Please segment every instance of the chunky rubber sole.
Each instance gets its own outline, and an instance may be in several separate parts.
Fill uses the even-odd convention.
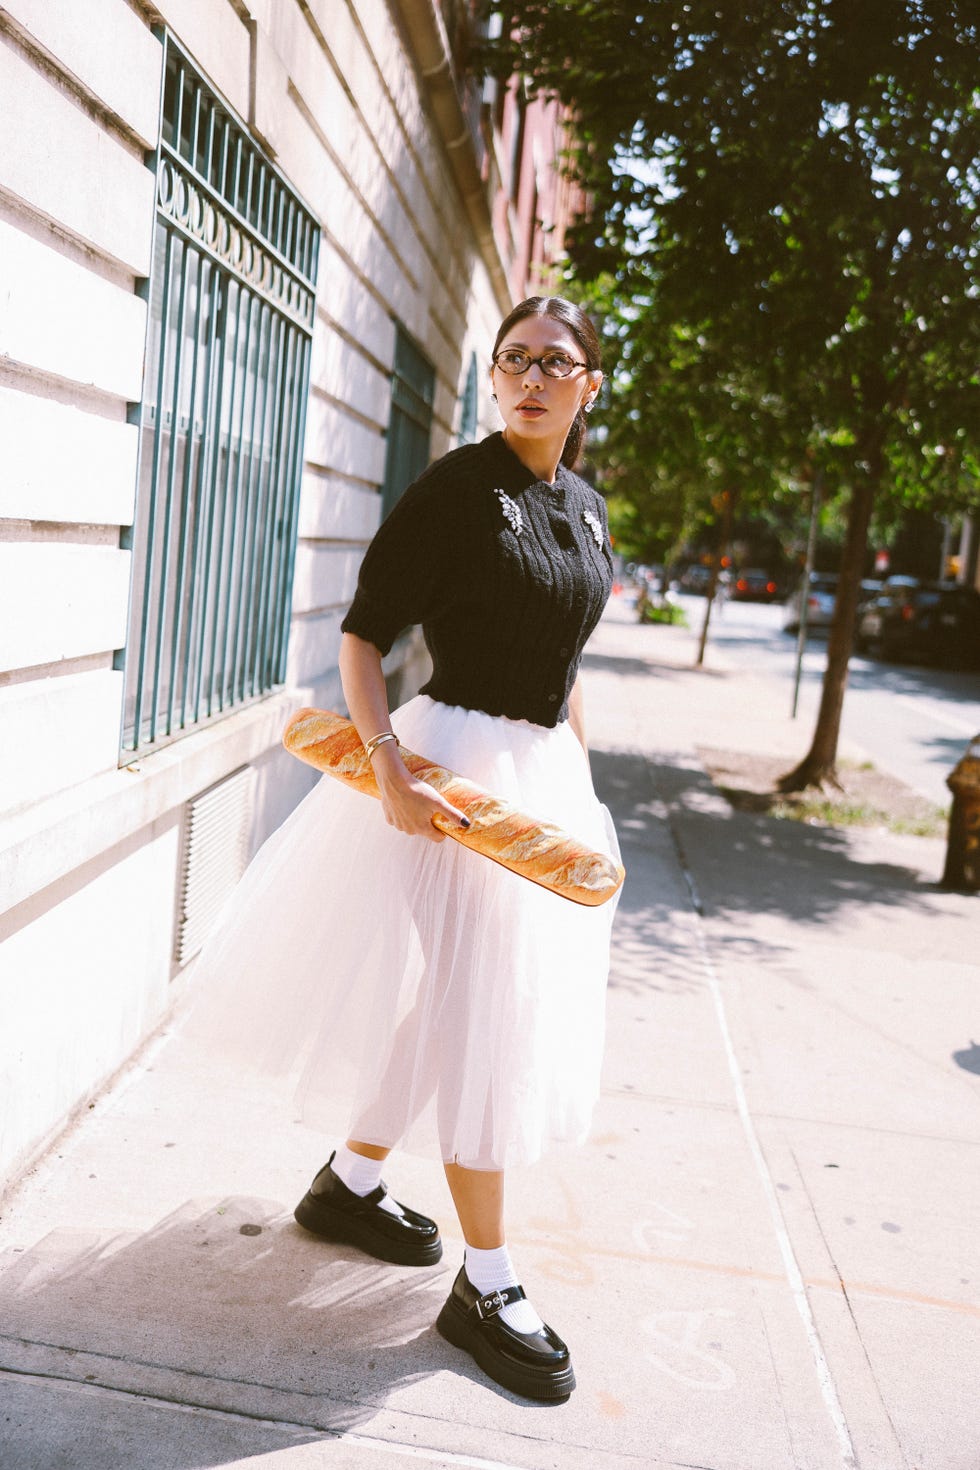
[[[547,1401],[560,1401],[568,1398],[577,1385],[572,1364],[557,1373],[513,1363],[495,1353],[465,1308],[458,1305],[453,1297],[447,1300],[436,1321],[437,1332],[452,1345],[468,1353],[483,1371],[500,1386],[524,1397]]]
[[[308,1192],[294,1211],[294,1218],[306,1230],[324,1239],[351,1244],[378,1259],[394,1264],[414,1266],[427,1266],[435,1264],[442,1258],[442,1242],[438,1239],[430,1244],[413,1245],[409,1243],[400,1244],[374,1228],[363,1218],[351,1217],[343,1211],[330,1208]]]

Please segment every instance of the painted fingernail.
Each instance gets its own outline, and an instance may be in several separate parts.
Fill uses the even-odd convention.
[[[471,825],[471,820],[467,817],[463,816],[461,819],[461,825],[464,829],[468,829]]]

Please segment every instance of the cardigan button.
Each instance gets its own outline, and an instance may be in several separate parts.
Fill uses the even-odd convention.
[[[559,697],[557,693],[552,693],[548,695],[548,702],[553,703],[557,702]]]
[[[565,657],[569,656],[570,652],[570,648],[562,646],[559,650],[559,654],[561,657]]]

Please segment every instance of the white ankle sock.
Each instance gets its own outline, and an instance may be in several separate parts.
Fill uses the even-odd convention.
[[[380,1185],[384,1161],[370,1158],[354,1152],[342,1144],[337,1148],[330,1167],[334,1173],[351,1192],[361,1197],[368,1195]],[[397,1213],[397,1208],[386,1195],[379,1204],[379,1208],[386,1209],[392,1213]]]
[[[467,1245],[465,1249],[465,1267],[467,1278],[481,1295],[503,1288],[520,1284],[514,1268],[506,1245],[490,1250],[480,1250]],[[523,1333],[533,1333],[545,1326],[529,1300],[521,1300],[503,1307],[499,1315],[506,1324],[514,1330]]]

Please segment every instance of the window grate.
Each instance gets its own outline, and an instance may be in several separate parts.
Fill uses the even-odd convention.
[[[214,93],[168,34],[160,144],[157,156],[157,198],[144,393],[139,412],[141,439],[137,509],[131,539],[134,568],[125,668],[124,753],[150,749],[270,691],[284,679],[319,245],[318,222],[228,108]]]
[[[385,474],[382,490],[382,515],[386,514],[407,487],[428,465],[436,377],[434,367],[400,325],[396,323],[396,334],[391,409],[387,438]]]
[[[458,444],[472,443],[476,437],[478,426],[479,395],[477,358],[474,351],[470,357],[464,389],[461,402],[460,423],[458,434]]]

